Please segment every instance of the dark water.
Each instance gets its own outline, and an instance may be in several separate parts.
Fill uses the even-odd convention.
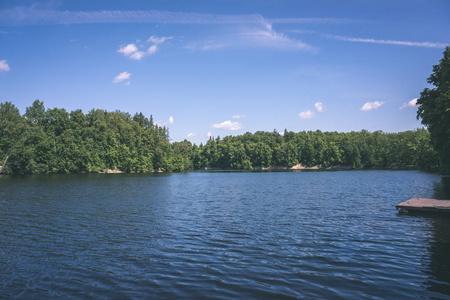
[[[448,197],[449,178],[415,171],[342,171],[338,172],[303,172],[235,173],[229,172],[143,175],[139,174],[114,174],[0,177],[0,297],[39,298],[144,298],[165,299],[222,298],[226,299],[307,298],[377,299],[424,298],[450,299],[450,219],[442,216],[412,216],[396,215],[395,205],[412,197]]]

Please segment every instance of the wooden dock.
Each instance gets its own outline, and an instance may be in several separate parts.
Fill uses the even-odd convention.
[[[408,213],[409,211],[414,212],[428,212],[439,213],[443,212],[446,213],[450,213],[450,200],[442,200],[422,198],[414,198],[407,201],[401,203],[396,206],[400,213]]]

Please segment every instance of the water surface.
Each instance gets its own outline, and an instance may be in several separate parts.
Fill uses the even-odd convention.
[[[271,298],[427,298],[450,299],[450,219],[442,216],[405,216],[396,214],[395,205],[412,197],[446,197],[448,178],[417,171],[342,171],[338,172],[195,172],[179,174],[97,174],[0,177],[0,296],[27,298],[60,298],[64,297],[181,299],[186,298],[258,299]]]

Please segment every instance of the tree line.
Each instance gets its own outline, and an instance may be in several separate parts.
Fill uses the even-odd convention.
[[[99,109],[94,109],[85,114],[80,110],[76,110],[69,113],[64,109],[45,109],[43,102],[37,100],[28,108],[22,117],[15,105],[9,102],[0,104],[0,161],[3,161],[3,173],[19,174],[100,172],[107,170],[121,170],[127,172],[149,172],[157,170],[170,171],[182,171],[189,168],[189,163],[182,157],[176,153],[178,149],[176,145],[170,144],[167,128],[158,126],[153,122],[152,117],[148,118],[141,113],[132,116],[128,113],[119,111],[109,112]],[[184,166],[174,170],[173,166],[178,165],[179,158]]]
[[[99,109],[93,109],[86,114],[79,110],[69,112],[60,108],[46,109],[42,101],[36,100],[22,116],[13,103],[7,102],[0,104],[0,165],[2,173],[19,174],[104,172],[108,170],[118,170],[126,172],[152,172],[156,171],[175,172],[209,168],[248,170],[260,167],[278,166],[291,167],[300,164],[307,167],[327,168],[333,166],[356,169],[365,168],[436,170],[439,166],[439,158],[431,143],[429,131],[422,129],[397,133],[371,132],[365,131],[344,133],[313,131],[293,132],[285,130],[282,135],[276,131],[266,132],[246,133],[242,135],[211,138],[204,144],[196,145],[186,140],[179,142],[170,142],[168,129],[155,124],[151,115],[148,119],[140,112],[132,116],[128,113],[119,111],[109,112]]]
[[[429,132],[423,128],[418,130],[395,133],[385,133],[378,131],[371,133],[367,131],[342,133],[335,132],[305,131],[296,133],[285,130],[283,134],[276,132],[265,132],[247,133],[237,136],[228,136],[223,139],[219,137],[215,139],[211,138],[205,145],[195,146],[194,144],[191,159],[195,169],[212,168],[250,169],[257,167],[281,166],[290,167],[300,164],[305,167],[311,167],[326,168],[330,167],[358,169],[363,168],[406,169],[419,169],[432,170],[437,168],[439,163],[437,155],[431,145]]]

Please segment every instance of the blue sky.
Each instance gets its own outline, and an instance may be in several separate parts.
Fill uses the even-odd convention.
[[[422,126],[417,120],[414,100],[427,85],[426,80],[441,57],[446,44],[450,43],[450,0],[369,1],[365,0],[329,1],[229,1],[15,1],[1,0],[0,5],[0,102],[11,101],[23,112],[36,99],[42,100],[47,108],[82,109],[85,114],[93,108],[125,111],[130,113],[141,112],[168,127],[173,141],[187,139],[198,144],[207,140],[209,135],[220,136],[243,134],[248,131],[289,131],[315,130],[344,132],[361,130],[395,132],[415,129]]]

